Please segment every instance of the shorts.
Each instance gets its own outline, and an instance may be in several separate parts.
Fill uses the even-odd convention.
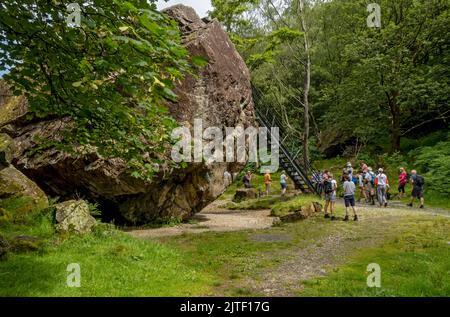
[[[325,193],[325,200],[328,201],[335,202],[336,200],[336,193],[334,192],[330,193]]]
[[[374,196],[375,194],[375,189],[373,185],[370,182],[365,184],[366,191],[370,196]]]
[[[287,189],[287,183],[280,183],[281,187],[281,189]]]
[[[419,187],[413,187],[412,193],[412,197],[415,198],[424,198],[424,195],[423,188]]]
[[[344,198],[346,208],[347,207],[351,207],[349,206],[355,207],[355,199],[354,195],[350,195],[352,196],[345,196]]]
[[[401,193],[405,193],[405,188],[406,184],[400,184],[398,187],[398,192]]]

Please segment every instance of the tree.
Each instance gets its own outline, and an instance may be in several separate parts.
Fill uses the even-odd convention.
[[[219,20],[224,25],[227,32],[236,32],[239,27],[245,26],[249,23],[242,15],[246,12],[253,6],[258,4],[260,0],[212,0],[211,2],[214,9],[210,12],[210,16]]]
[[[133,176],[150,180],[155,170],[155,163],[163,164],[161,157],[171,142],[170,131],[177,124],[169,115],[164,104],[166,100],[175,100],[176,96],[172,90],[174,82],[183,78],[183,74],[190,69],[187,50],[182,47],[180,34],[176,22],[157,11],[153,1],[135,0],[126,1],[112,0],[93,0],[80,7],[81,27],[72,27],[66,22],[68,1],[22,0],[5,0],[0,3],[0,72],[9,68],[9,73],[4,77],[16,95],[23,94],[28,98],[32,115],[42,119],[69,118],[73,124],[71,128],[61,132],[60,142],[40,141],[40,148],[52,147],[78,155],[94,147],[99,154],[106,158],[116,157],[124,159],[132,170]]]

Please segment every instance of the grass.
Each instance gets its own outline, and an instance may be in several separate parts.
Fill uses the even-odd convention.
[[[63,241],[52,241],[42,250],[38,253],[11,254],[7,261],[0,262],[0,296],[193,296],[207,293],[208,283],[212,277],[184,264],[184,255],[173,249],[154,242],[139,241],[117,231],[100,231],[95,234],[91,234],[84,237],[72,237]],[[68,274],[66,270],[69,263],[79,263],[81,270],[81,288],[70,288],[66,284]]]
[[[359,251],[356,256],[350,258],[348,264],[336,269],[325,278],[317,279],[304,283],[305,289],[298,293],[302,296],[336,296],[340,297],[357,296],[415,296],[450,296],[450,238],[449,234],[450,224],[448,219],[423,219],[415,224],[409,221],[407,229],[387,241],[380,247]],[[380,265],[381,271],[381,288],[368,288],[367,283],[368,274],[366,270],[369,263],[376,263]]]
[[[214,296],[218,295],[233,296],[250,296],[263,295],[251,290],[247,284],[249,279],[257,281],[264,278],[264,271],[273,269],[286,260],[286,252],[292,254],[315,243],[319,240],[340,232],[351,232],[359,228],[352,223],[330,222],[320,217],[314,217],[298,223],[284,224],[267,230],[251,230],[238,232],[189,234],[149,241],[137,240],[106,225],[101,225],[93,233],[83,237],[53,235],[47,215],[40,213],[33,216],[35,228],[25,232],[47,236],[45,247],[37,252],[12,253],[6,261],[0,262],[0,296]],[[432,294],[450,296],[448,277],[450,261],[448,242],[449,238],[450,220],[438,217],[413,217],[401,225],[393,220],[390,227],[383,228],[386,232],[395,231],[397,235],[386,234],[386,239],[391,239],[382,247],[353,250],[350,260],[326,278],[305,283],[305,289],[298,295],[367,296],[404,295],[419,296]],[[379,263],[383,269],[382,282],[383,288],[379,290],[368,289],[360,284],[366,280],[362,270],[371,262]],[[71,263],[79,263],[81,268],[81,288],[70,288],[66,285],[67,267]],[[268,235],[285,237],[283,239],[266,241],[255,238]],[[370,231],[362,228],[364,235],[370,235]],[[377,222],[367,222],[371,226]]]
[[[39,242],[30,248],[28,244],[8,253],[6,260],[0,261],[0,296],[193,296],[207,293],[209,282],[212,277],[197,271],[194,267],[185,266],[184,254],[156,242],[147,242],[135,239],[105,224],[100,224],[93,233],[83,236],[56,234],[54,228],[53,211],[48,209],[23,215],[15,213],[15,207],[23,205],[21,200],[11,200],[1,206],[13,217],[0,225],[1,235],[13,245],[19,235],[37,238]],[[72,263],[79,263],[81,268],[81,288],[69,288],[66,283],[68,274],[67,266]]]

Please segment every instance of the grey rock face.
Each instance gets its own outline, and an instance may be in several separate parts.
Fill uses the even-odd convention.
[[[12,136],[16,147],[13,164],[49,194],[67,199],[71,199],[79,195],[87,199],[106,204],[105,214],[113,209],[127,221],[133,223],[146,223],[161,219],[173,218],[184,220],[198,212],[220,195],[227,188],[223,177],[224,171],[237,172],[243,168],[243,163],[220,163],[216,164],[192,163],[185,169],[175,171],[171,174],[157,177],[151,182],[145,182],[135,179],[126,173],[124,162],[118,159],[105,160],[93,154],[77,160],[65,154],[54,151],[46,151],[42,157],[27,157],[25,151],[33,147],[35,137],[51,138],[57,130],[68,123],[63,120],[25,122],[21,119],[19,124],[12,129],[4,126],[3,130]],[[217,21],[205,22],[199,18],[193,9],[178,4],[164,11],[179,23],[185,46],[193,56],[198,55],[205,57],[209,62],[197,76],[188,76],[175,88],[179,98],[177,103],[168,103],[170,113],[181,125],[192,128],[195,119],[203,119],[203,129],[214,126],[223,129],[240,125],[245,128],[254,125],[254,114],[249,71],[226,33]],[[10,125],[9,113],[13,113],[12,97],[0,100],[0,114],[8,112],[3,123]],[[18,113],[23,117],[23,106]]]

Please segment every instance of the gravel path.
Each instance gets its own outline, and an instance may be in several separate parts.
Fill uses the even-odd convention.
[[[211,204],[199,213],[194,216],[190,224],[183,224],[171,227],[165,227],[153,229],[141,229],[128,231],[128,233],[137,238],[147,239],[180,235],[186,233],[198,233],[212,231],[221,232],[247,230],[250,229],[266,229],[271,227],[279,219],[274,217],[269,217],[271,210],[235,210],[231,211],[222,207],[226,202],[220,200]]]

